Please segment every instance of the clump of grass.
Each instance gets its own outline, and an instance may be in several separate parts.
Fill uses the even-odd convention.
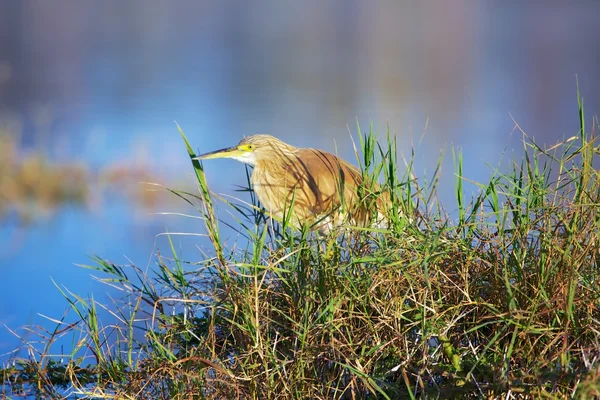
[[[76,315],[74,324],[60,320],[56,331],[48,334],[41,354],[31,348],[31,357],[3,370],[5,392],[45,395],[74,394],[102,398],[171,399],[179,398],[318,399],[449,397],[591,397],[600,395],[600,300],[599,273],[600,181],[594,163],[598,153],[594,135],[585,130],[583,108],[580,103],[580,133],[546,150],[524,136],[525,155],[506,173],[496,172],[471,201],[464,199],[462,154],[455,154],[457,222],[450,220],[436,200],[436,178],[421,185],[414,179],[410,161],[405,169],[397,167],[394,142],[380,147],[372,133],[360,133],[363,173],[383,182],[394,206],[388,230],[348,230],[341,236],[320,237],[306,232],[293,232],[266,220],[253,196],[250,203],[226,201],[239,218],[240,248],[223,244],[213,196],[208,187],[201,163],[192,160],[198,183],[199,193],[172,192],[197,208],[212,248],[199,261],[181,260],[171,242],[172,256],[158,255],[155,269],[149,274],[134,266],[118,266],[98,258],[93,268],[102,272],[106,283],[121,290],[124,296],[109,307],[62,290]],[[59,364],[50,354],[52,342],[69,331],[78,334],[72,354]],[[109,310],[118,323],[104,326],[97,315],[100,305]],[[182,132],[191,159],[195,154]]]
[[[14,132],[5,132],[0,128],[0,219],[14,214],[21,224],[34,223],[56,213],[62,206],[71,205],[90,207],[97,205],[103,196],[117,194],[148,210],[173,198],[168,196],[162,196],[163,191],[151,190],[138,183],[154,181],[157,177],[142,166],[137,166],[130,163],[115,163],[107,165],[97,172],[90,171],[82,162],[57,162],[50,159],[43,152],[37,151],[26,153],[19,148]]]
[[[87,197],[87,187],[86,180],[88,172],[85,166],[77,164],[53,165],[41,154],[37,153],[26,155],[22,155],[13,136],[4,134],[0,130],[0,217],[13,210],[25,223],[33,219],[36,211],[48,214],[61,204],[70,203],[80,204],[85,202]]]

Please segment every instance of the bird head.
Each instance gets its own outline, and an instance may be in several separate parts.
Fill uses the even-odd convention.
[[[221,158],[231,158],[254,166],[258,162],[264,160],[269,160],[279,153],[293,151],[294,147],[289,145],[278,139],[270,135],[262,134],[247,136],[239,142],[236,146],[226,148],[202,154],[196,157],[197,160],[203,160]]]

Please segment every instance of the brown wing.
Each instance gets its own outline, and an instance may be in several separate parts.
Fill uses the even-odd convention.
[[[275,162],[262,164],[253,171],[252,184],[265,208],[277,219],[283,218],[285,210],[293,203],[293,224],[297,226],[304,224],[312,224],[318,219],[329,215],[329,220],[322,223],[336,226],[348,221],[364,227],[369,223],[369,214],[365,211],[374,209],[365,200],[365,194],[370,193],[368,188],[361,187],[362,177],[358,169],[335,155],[315,149],[306,148],[294,150],[293,155],[280,155]],[[359,196],[359,188],[364,189]],[[344,221],[348,216],[352,219]]]
[[[310,210],[311,214],[318,216],[335,210],[341,206],[346,209],[351,209],[357,197],[357,188],[362,180],[361,175],[357,168],[336,156],[326,152],[314,149],[297,149],[296,154],[296,160],[288,166],[289,170],[295,178],[298,184],[296,188],[294,201],[297,206]]]

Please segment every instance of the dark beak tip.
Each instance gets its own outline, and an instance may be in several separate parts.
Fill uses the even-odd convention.
[[[203,153],[195,155],[196,156],[192,158],[195,160],[199,160],[199,161],[203,160],[206,156],[210,156],[212,154],[216,152],[209,152],[207,153]]]

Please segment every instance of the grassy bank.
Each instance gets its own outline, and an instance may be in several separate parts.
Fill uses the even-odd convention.
[[[592,132],[598,128],[597,120],[588,128],[580,105],[580,134],[545,150],[524,137],[525,157],[514,161],[508,174],[494,173],[475,198],[464,198],[462,156],[455,153],[456,202],[457,218],[449,219],[436,198],[436,179],[426,184],[412,178],[411,162],[398,167],[394,142],[380,146],[371,134],[358,133],[363,173],[379,177],[391,194],[394,206],[389,230],[366,231],[349,228],[342,236],[320,237],[275,226],[260,213],[256,202],[231,201],[225,206],[238,217],[239,245],[224,245],[214,204],[222,201],[209,192],[200,163],[193,161],[199,193],[172,192],[195,207],[212,248],[196,260],[180,259],[173,244],[170,255],[158,254],[153,271],[114,265],[100,259],[91,267],[101,271],[104,282],[121,290],[122,296],[109,306],[63,291],[74,312],[44,338],[45,348],[2,369],[5,394],[37,393],[43,397],[72,393],[98,398],[164,399],[185,398],[301,399],[358,398],[476,397],[587,398],[600,395],[600,243],[600,180],[594,165],[598,153]],[[74,335],[74,352],[62,360],[52,357],[52,342],[63,335]],[[97,309],[107,307],[119,323],[108,325],[97,319]],[[189,156],[195,155],[186,140]]]

